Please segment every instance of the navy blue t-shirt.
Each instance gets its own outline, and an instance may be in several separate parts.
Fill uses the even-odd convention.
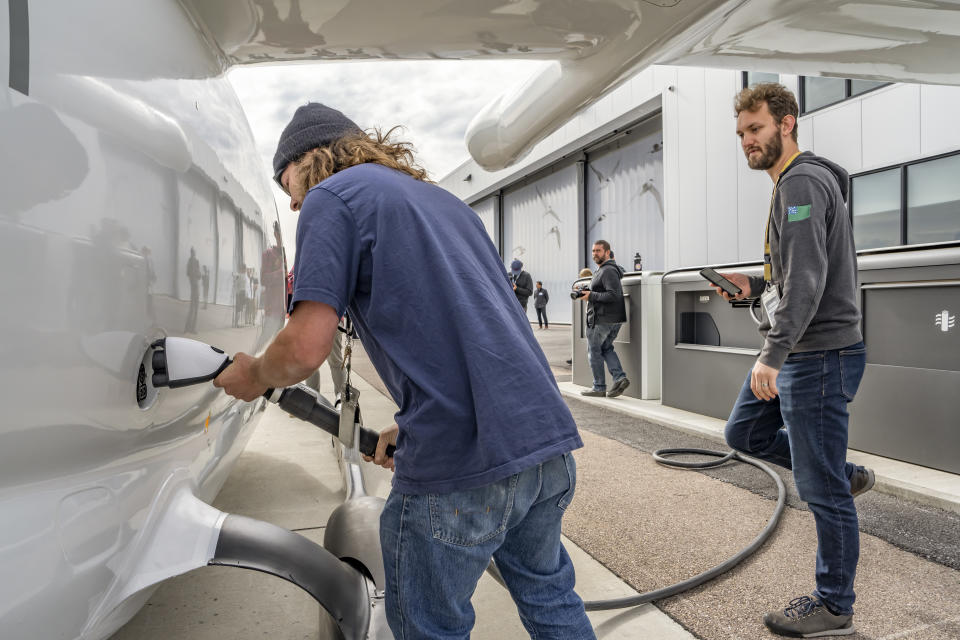
[[[362,164],[337,173],[312,188],[304,199],[298,222],[292,305],[304,299],[330,304],[339,315],[349,310],[365,349],[400,411],[395,416],[399,428],[394,489],[404,494],[443,493],[486,485],[582,446],[578,431],[525,315],[503,273],[502,263],[477,214],[457,198],[440,188],[379,164]]]

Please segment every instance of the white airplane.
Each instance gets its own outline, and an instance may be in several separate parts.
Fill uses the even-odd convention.
[[[521,87],[491,102],[472,122],[466,143],[477,162],[490,169],[508,166],[578,110],[645,65],[661,63],[960,85],[960,2],[941,0],[500,0],[166,0],[64,2],[0,0],[0,302],[0,395],[4,406],[0,428],[0,638],[106,638],[132,617],[162,580],[218,560],[256,566],[258,542],[280,533],[269,527],[245,549],[228,516],[209,506],[251,433],[264,401],[242,404],[206,385],[171,390],[152,386],[150,345],[161,337],[189,335],[232,352],[260,350],[282,324],[285,268],[271,193],[241,108],[223,73],[232,66],[292,61],[333,62],[346,59],[533,58],[556,61]],[[380,637],[363,615],[338,629],[345,637]],[[322,557],[330,583],[370,588],[351,576],[336,578],[338,561]]]

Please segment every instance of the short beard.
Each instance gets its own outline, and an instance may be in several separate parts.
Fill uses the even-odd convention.
[[[772,139],[769,144],[761,144],[761,156],[754,159],[751,155],[747,154],[748,166],[754,170],[769,170],[774,166],[782,154],[783,148],[782,141],[779,135],[775,135]]]

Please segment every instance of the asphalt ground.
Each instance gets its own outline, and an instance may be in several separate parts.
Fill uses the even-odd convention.
[[[563,525],[566,536],[639,592],[662,587],[707,570],[748,544],[762,528],[773,511],[772,501],[728,482],[722,482],[703,473],[665,468],[655,463],[647,453],[583,429],[585,447],[577,452],[579,488]],[[761,622],[763,614],[813,590],[816,541],[813,518],[806,509],[787,508],[774,535],[758,552],[720,578],[685,593],[656,603],[659,608],[697,637],[711,640],[772,638]],[[873,535],[862,533],[854,622],[859,632],[850,638],[882,640],[905,638],[916,640],[960,639],[960,616],[955,608],[960,594],[960,572],[902,550]],[[592,599],[589,593],[580,593],[587,600]]]
[[[571,350],[572,344],[571,327],[567,325],[555,325],[549,329],[543,330],[533,327],[534,334],[543,349],[549,365],[558,382],[568,381],[572,379],[572,365],[566,361],[571,358]]]
[[[769,477],[749,465],[735,464],[709,471],[690,471],[665,468],[655,463],[649,454],[656,449],[682,447],[717,449],[717,443],[638,418],[571,399],[567,402],[583,434],[586,447],[576,453],[579,469],[578,494],[565,519],[565,533],[571,540],[638,591],[661,587],[703,571],[738,551],[758,533],[773,510],[777,490]],[[880,640],[909,639],[960,639],[960,611],[960,515],[871,491],[857,499],[861,531],[861,559],[857,578],[856,633],[851,638]],[[788,488],[788,506],[777,532],[759,552],[720,579],[656,604],[695,636],[712,640],[770,638],[761,621],[762,614],[812,590],[816,543],[812,516],[798,496],[788,471],[777,469]],[[557,378],[569,376],[570,328],[559,326],[547,331],[533,329]],[[383,386],[359,347],[354,358],[354,371],[385,393]]]
[[[953,569],[960,570],[960,514],[950,512],[907,501],[897,497],[871,491],[856,499],[861,531],[878,537],[897,547]],[[721,451],[716,442],[681,432],[644,420],[568,398],[567,402],[580,429],[617,441],[635,450],[649,454],[662,448],[699,448]],[[699,473],[749,491],[770,501],[772,509],[778,494],[774,482],[760,470],[742,463],[731,463],[719,468],[685,473]],[[773,465],[769,465],[783,480],[787,488],[787,506],[808,512],[804,502],[799,499],[790,471]],[[679,460],[707,460],[694,456],[680,456]]]

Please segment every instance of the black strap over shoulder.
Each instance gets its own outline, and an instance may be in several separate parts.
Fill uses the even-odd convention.
[[[344,315],[337,327],[338,331],[343,332],[352,338],[358,338],[358,335],[356,331],[352,321],[347,312]]]

